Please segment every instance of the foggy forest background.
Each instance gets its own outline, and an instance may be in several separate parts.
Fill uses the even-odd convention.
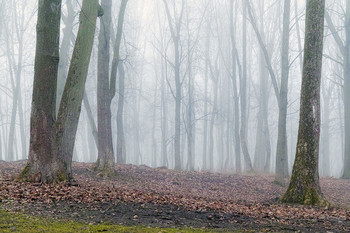
[[[179,51],[179,72],[181,84],[180,145],[181,169],[235,172],[237,168],[236,124],[241,125],[243,119],[247,125],[246,131],[248,151],[255,171],[271,173],[275,171],[278,130],[278,104],[268,64],[270,63],[279,87],[281,82],[281,57],[283,17],[283,0],[266,0],[250,1],[251,15],[244,20],[241,1],[217,0],[177,0],[168,2],[172,25],[178,27]],[[164,2],[160,0],[129,0],[126,10],[120,55],[125,72],[124,95],[119,95],[120,89],[117,84],[117,93],[111,104],[114,149],[117,142],[117,115],[119,98],[124,97],[123,123],[125,142],[125,162],[138,165],[175,167],[174,148],[175,126],[175,63],[174,44]],[[0,159],[10,161],[27,159],[28,154],[31,102],[33,86],[37,8],[37,0],[0,0]],[[345,134],[344,121],[344,90],[343,52],[339,44],[345,40],[344,21],[348,12],[345,7],[350,8],[345,0],[326,0],[327,10],[325,24],[324,53],[321,92],[321,111],[320,172],[322,176],[341,177],[343,168]],[[290,7],[289,66],[287,128],[289,173],[294,160],[298,128],[305,17],[305,0],[292,0]],[[97,54],[99,25],[98,21],[85,92],[75,145],[73,161],[96,162],[97,151],[92,120],[96,122]],[[70,60],[78,27],[78,18],[82,1],[63,1],[62,14],[59,76],[65,77],[67,64],[61,62]],[[242,119],[242,51],[245,45],[247,53],[246,94],[246,116]],[[120,1],[113,0],[112,17],[112,45],[116,29]],[[270,62],[266,60],[253,25],[257,27],[269,57]],[[243,171],[245,167],[244,154],[238,145],[238,155]],[[68,40],[67,47],[62,47],[63,39]],[[243,36],[244,26],[247,34],[245,41]],[[237,60],[233,62],[232,56],[233,50]]]

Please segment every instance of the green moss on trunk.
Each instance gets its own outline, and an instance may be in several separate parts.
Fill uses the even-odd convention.
[[[304,59],[300,107],[300,115],[298,137],[297,147],[291,180],[287,191],[282,198],[282,202],[287,202],[310,205],[329,205],[322,193],[319,182],[318,166],[320,127],[320,91],[322,64],[323,40],[325,2],[325,1],[325,0],[307,0],[306,17]]]

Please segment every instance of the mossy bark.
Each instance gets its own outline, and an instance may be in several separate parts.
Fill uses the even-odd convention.
[[[79,28],[74,48],[67,79],[63,93],[56,123],[56,137],[55,144],[53,148],[53,153],[57,154],[57,156],[63,164],[59,165],[64,169],[63,174],[70,179],[72,178],[71,166],[75,140],[78,123],[81,110],[82,101],[85,88],[85,84],[88,71],[92,48],[93,44],[96,25],[96,21],[98,14],[98,0],[84,0],[82,4],[82,8],[79,19]]]
[[[58,114],[58,118],[56,122],[56,103],[57,77],[59,58],[59,42],[61,10],[61,0],[40,0],[38,11],[37,36],[32,105],[30,137],[30,144],[28,162],[26,166],[17,179],[21,181],[29,181],[49,183],[58,182],[72,179],[71,165],[72,161],[75,138],[87,74],[93,42],[95,29],[96,20],[98,12],[98,0],[84,0],[82,6],[82,13],[80,15],[80,22],[78,34],[64,91]]]
[[[40,0],[38,6],[36,53],[35,58],[33,92],[30,125],[30,140],[28,162],[26,166],[17,179],[22,181],[45,182],[51,182],[60,181],[67,177],[57,176],[62,173],[59,159],[52,151],[53,142],[55,138],[55,109],[56,97],[57,77],[59,58],[59,42],[60,28],[61,6],[61,0],[54,0],[46,1]]]
[[[322,63],[323,41],[324,18],[325,0],[308,0],[306,10],[306,26],[305,33],[304,60],[301,95],[299,128],[296,155],[291,180],[287,191],[282,198],[282,202],[296,203],[310,205],[327,205],[328,203],[322,193],[319,182],[318,163],[320,128],[320,90]]]

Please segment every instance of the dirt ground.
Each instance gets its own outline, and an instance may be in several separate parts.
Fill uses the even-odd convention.
[[[23,167],[25,161],[11,163],[0,162],[0,208],[15,211],[23,211],[30,215],[49,216],[56,219],[67,219],[92,224],[104,222],[127,225],[140,225],[156,227],[190,227],[211,229],[219,231],[232,230],[241,230],[291,232],[297,231],[306,232],[350,232],[350,181],[331,178],[322,178],[321,183],[323,192],[329,201],[333,203],[333,207],[308,207],[296,205],[287,205],[279,202],[279,198],[286,188],[273,184],[273,176],[261,175],[250,176],[201,172],[192,172],[176,171],[165,169],[153,169],[146,166],[116,165],[117,176],[108,179],[97,177],[95,173],[91,171],[92,164],[80,163],[74,163],[73,168],[77,185],[62,184],[54,185],[48,185],[14,182],[13,180]]]

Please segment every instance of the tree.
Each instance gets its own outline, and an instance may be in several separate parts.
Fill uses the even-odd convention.
[[[345,131],[344,154],[344,167],[343,171],[342,178],[346,179],[350,179],[350,139],[349,141],[350,135],[350,0],[346,0],[346,7],[344,24],[345,32],[345,42],[342,41],[340,36],[335,27],[330,17],[326,11],[325,18],[329,28],[332,33],[334,39],[343,57],[343,66],[344,84],[343,88],[344,92],[344,119]]]
[[[55,123],[56,115],[55,111],[56,97],[57,77],[59,57],[59,42],[60,28],[61,0],[49,0],[47,1],[41,0],[38,5],[37,34],[34,70],[34,78],[30,126],[30,143],[28,160],[28,164],[22,172],[19,178],[27,180],[39,181],[39,178],[34,178],[38,174],[42,175],[41,181],[46,182],[50,182],[55,180],[59,177],[58,158],[52,152],[55,130]]]
[[[281,80],[281,84],[279,102],[279,108],[278,131],[278,135],[276,155],[276,167],[275,180],[281,184],[284,184],[284,180],[288,175],[288,161],[287,138],[287,131],[286,129],[287,125],[286,120],[287,116],[288,94],[288,88],[289,66],[288,53],[289,47],[289,37],[290,11],[290,0],[285,0],[284,3],[283,28],[281,58],[282,56],[281,65],[282,71]]]
[[[241,173],[241,152],[240,154],[241,149],[241,145],[244,146],[244,142],[241,143],[240,137],[239,126],[239,119],[240,121],[239,113],[239,97],[237,85],[237,78],[238,80],[236,69],[236,55],[237,57],[234,32],[234,12],[233,14],[234,8],[234,1],[232,0],[230,2],[230,36],[232,47],[231,46],[232,66],[232,74],[231,76],[233,88],[234,110],[234,145],[235,153],[236,171],[237,173]],[[248,170],[252,170],[251,163],[252,162],[248,163],[247,162],[247,166]],[[244,124],[245,122],[242,121],[240,122]],[[250,162],[250,158],[249,156],[249,160]],[[244,152],[248,152],[248,149],[247,151]]]
[[[183,82],[181,81],[180,72],[181,61],[180,56],[180,34],[182,22],[183,13],[184,9],[184,0],[181,1],[181,9],[180,14],[177,18],[175,15],[175,25],[173,25],[172,19],[168,5],[167,1],[163,0],[170,29],[172,41],[173,41],[175,58],[175,64],[173,65],[174,69],[175,77],[175,96],[174,94],[175,102],[175,132],[174,143],[175,169],[180,170],[182,166],[181,162],[180,147],[181,122],[181,108],[182,90],[182,86]]]
[[[291,180],[288,189],[282,198],[282,202],[287,202],[311,205],[324,205],[328,204],[321,191],[319,182],[318,165],[319,144],[320,132],[320,91],[322,62],[323,42],[324,20],[325,0],[308,0],[306,7],[306,20],[304,52],[304,61],[302,79],[299,128],[298,135],[297,150]]]
[[[71,63],[58,114],[56,121],[56,108],[57,77],[59,57],[59,43],[61,8],[61,0],[40,0],[38,13],[36,55],[35,62],[30,135],[30,147],[29,151],[28,162],[18,178],[20,180],[33,181],[49,183],[67,180],[72,180],[71,166],[75,139],[89,64],[98,13],[100,17],[102,13],[98,7],[98,0],[91,1],[87,0],[83,0],[79,21],[79,29],[72,57]]]
[[[240,142],[245,161],[246,167],[248,171],[252,171],[253,170],[251,161],[248,149],[248,145],[246,132],[247,126],[247,99],[246,92],[247,94],[246,84],[248,75],[247,74],[247,45],[246,41],[247,37],[247,0],[243,0],[243,25],[242,29],[243,31],[242,36],[243,42],[242,47],[243,53],[242,76],[240,85],[241,95],[241,121],[240,138]],[[239,159],[237,154],[236,157],[236,163],[239,163],[240,163],[240,157]],[[237,170],[238,172],[240,169],[241,164],[240,166],[239,164],[239,170],[237,164],[236,164]],[[234,109],[237,109],[234,111],[238,111],[238,106]],[[239,117],[238,116],[236,121],[237,121]]]
[[[113,149],[111,114],[111,103],[116,93],[116,86],[117,70],[120,58],[120,48],[123,30],[124,16],[128,0],[122,0],[119,11],[117,29],[115,42],[113,50],[113,55],[111,71],[109,76],[109,45],[110,38],[111,4],[112,6],[111,0],[102,1],[104,7],[108,12],[105,19],[101,18],[101,23],[99,39],[99,51],[98,74],[98,158],[95,166],[95,170],[100,171],[103,175],[108,176],[113,174],[115,161]],[[125,161],[121,154],[117,154],[117,163],[124,163]]]
[[[125,89],[125,74],[124,65],[123,63],[119,63],[119,88],[118,92],[119,96],[118,100],[117,121],[117,157],[125,161],[126,157],[126,149],[124,132],[123,115],[124,109]]]
[[[104,15],[100,19],[99,43],[98,46],[97,85],[97,110],[98,142],[98,157],[95,169],[109,173],[113,169],[115,161],[113,150],[110,104],[109,89],[110,89],[109,85],[110,47],[110,36],[112,16],[111,17],[112,0],[102,0],[101,5],[104,10]]]

